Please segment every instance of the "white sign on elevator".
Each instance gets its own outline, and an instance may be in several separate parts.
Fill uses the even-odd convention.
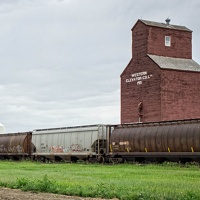
[[[134,82],[137,81],[137,85],[143,84],[142,83],[142,81],[150,78],[154,75],[150,74],[148,74],[147,71],[142,71],[144,72],[140,72],[132,74],[131,73],[131,78],[127,79],[126,78],[126,83]]]

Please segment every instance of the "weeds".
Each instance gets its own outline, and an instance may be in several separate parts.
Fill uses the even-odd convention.
[[[56,185],[56,183],[51,181],[46,174],[45,174],[41,180],[30,180],[27,178],[17,178],[16,182],[9,184],[9,185],[11,188],[20,189],[24,191],[28,191],[41,192],[50,192],[55,191]]]

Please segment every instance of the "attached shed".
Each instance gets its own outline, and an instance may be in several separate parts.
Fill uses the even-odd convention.
[[[139,19],[132,29],[132,58],[131,60],[121,75],[121,123],[144,122],[185,119],[196,118],[200,118],[200,65],[192,59],[192,31],[184,26],[171,25],[168,21],[164,23],[153,22]]]

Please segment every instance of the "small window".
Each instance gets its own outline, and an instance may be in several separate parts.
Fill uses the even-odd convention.
[[[165,46],[171,46],[171,37],[169,36],[165,36]]]

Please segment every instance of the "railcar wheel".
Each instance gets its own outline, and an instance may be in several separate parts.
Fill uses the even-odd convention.
[[[105,161],[104,156],[103,158],[102,156],[98,158],[98,162],[100,163],[104,163]]]
[[[71,162],[73,163],[77,163],[77,162],[79,159],[77,157],[73,156],[71,158]]]
[[[46,160],[47,159],[43,156],[41,156],[37,158],[37,161],[41,162],[45,162]]]
[[[109,163],[114,164],[124,163],[125,161],[125,159],[120,157],[114,157],[109,159]]]
[[[98,162],[97,158],[95,157],[91,157],[87,159],[89,160],[88,161],[91,163],[93,163],[93,164]]]

